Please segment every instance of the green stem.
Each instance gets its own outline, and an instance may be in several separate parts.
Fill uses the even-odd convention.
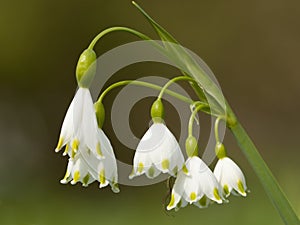
[[[215,122],[214,130],[215,134],[216,143],[220,143],[219,132],[219,123],[222,118],[223,117],[218,117]]]
[[[98,100],[98,102],[102,102],[103,99],[108,92],[117,87],[126,85],[131,84],[129,85],[134,85],[146,87],[151,88],[157,90],[162,90],[162,87],[158,85],[157,85],[142,81],[130,80],[123,80],[125,81],[120,81],[111,85],[106,89],[103,91]],[[184,96],[173,91],[167,90],[165,90],[166,93],[176,98],[189,104],[193,104],[194,102],[193,100]]]
[[[178,76],[180,77],[176,77],[170,80],[164,85],[159,94],[158,99],[161,99],[166,89],[172,84],[178,81],[184,80],[189,81],[195,83],[197,82],[192,78],[187,76]]]
[[[188,130],[188,136],[192,136],[193,132],[193,125],[195,118],[195,117],[198,112],[199,111],[204,107],[206,106],[203,104],[199,104],[201,103],[197,102],[197,106],[196,107],[193,111],[189,119]]]
[[[95,45],[98,41],[100,39],[107,34],[116,31],[125,31],[130,33],[144,40],[147,40],[152,42],[155,46],[156,47],[160,50],[164,52],[163,47],[159,45],[156,41],[153,40],[149,37],[142,33],[130,28],[126,27],[111,27],[109,28],[108,28],[99,33],[92,41],[89,46],[88,49],[93,49]]]
[[[278,211],[285,224],[290,225],[300,225],[299,219],[296,214],[289,202],[272,173],[261,156],[250,138],[240,123],[237,122],[234,126],[231,127],[231,130],[235,137],[242,151],[248,160],[261,182],[268,196]]]

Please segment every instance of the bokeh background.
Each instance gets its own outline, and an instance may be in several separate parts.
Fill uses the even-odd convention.
[[[117,195],[112,193],[109,188],[99,190],[96,183],[86,188],[80,186],[62,185],[58,182],[64,175],[67,159],[54,152],[64,114],[73,96],[76,86],[74,73],[77,60],[81,52],[98,32],[112,25],[126,25],[137,29],[157,39],[151,27],[143,17],[131,4],[129,0],[93,1],[77,1],[14,0],[2,2],[0,9],[1,45],[0,64],[0,145],[0,225],[97,224],[217,224],[283,224],[264,192],[260,183],[237,146],[231,134],[227,132],[225,141],[230,155],[234,158],[243,169],[251,192],[246,199],[232,196],[229,204],[212,206],[202,210],[192,206],[176,212],[166,213],[162,205],[167,192],[166,183],[161,183],[144,187],[131,187],[121,186],[121,193]],[[138,1],[147,12],[177,38],[180,43],[196,52],[211,67],[218,79],[227,98],[284,190],[298,214],[300,216],[299,145],[300,80],[299,74],[300,30],[300,2],[295,0],[213,1],[144,0]],[[164,65],[149,64],[145,63],[126,68],[115,75],[110,82],[136,76],[159,73],[168,75],[176,73],[174,69]],[[145,100],[138,104],[130,122],[135,133],[141,136],[147,127],[150,118],[146,109],[150,106],[151,100]],[[130,35],[119,32],[106,37],[95,47],[99,55],[116,46],[138,39]],[[108,119],[104,127],[111,138],[117,155],[121,160],[130,161],[134,152],[129,150],[116,140]],[[169,116],[170,128],[177,134],[176,117]],[[105,101],[108,111],[116,91]],[[206,131],[202,129],[204,137]]]

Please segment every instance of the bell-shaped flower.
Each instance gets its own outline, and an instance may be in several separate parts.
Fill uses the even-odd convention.
[[[179,145],[175,137],[166,126],[162,123],[153,123],[144,135],[140,141],[137,147],[133,162],[133,170],[129,177],[130,179],[136,176],[144,174],[149,178],[157,177],[161,173],[168,173],[174,177],[182,167],[184,163],[184,158]]]
[[[118,179],[116,159],[110,142],[104,132],[100,128],[97,131],[97,139],[100,144],[99,144],[97,153],[93,152],[86,148],[86,149],[79,148],[78,151],[74,157],[70,157],[68,164],[66,173],[64,177],[61,181],[62,184],[65,184],[71,181],[71,184],[75,184],[80,181],[84,187],[96,180],[100,183],[99,187],[101,188],[106,186],[110,184],[112,191],[116,193],[119,192],[118,183],[117,185]],[[101,153],[102,158],[97,157]]]
[[[211,200],[220,204],[222,203],[222,199],[220,196],[220,186],[217,180],[212,172],[209,168],[198,156],[188,157],[184,169],[178,172],[178,175],[175,181],[174,185],[172,189],[171,198],[169,205],[167,206],[167,210],[170,210],[174,208],[177,210],[181,207],[185,207],[188,203],[196,205],[200,208],[207,207]]]
[[[73,158],[79,148],[83,149],[87,149],[93,151],[100,159],[102,156],[99,150],[100,143],[97,139],[97,131],[98,127],[92,99],[89,89],[85,88],[79,88],[72,101],[68,109],[61,129],[59,141],[57,146],[55,150],[57,152],[61,150],[66,145],[63,155],[69,154]]]
[[[223,189],[223,191],[226,197],[230,195],[230,193],[237,193],[245,197],[247,195],[246,192],[247,188],[245,178],[241,170],[237,164],[232,160],[229,158],[225,156],[225,157],[220,158],[217,163],[214,170],[214,173],[217,179],[221,185]]]

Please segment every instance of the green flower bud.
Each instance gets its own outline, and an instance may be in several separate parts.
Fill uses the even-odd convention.
[[[94,105],[97,121],[98,123],[98,127],[101,129],[103,125],[105,118],[105,113],[104,104],[103,106],[102,102],[98,102],[98,100]]]
[[[194,136],[190,135],[186,140],[185,146],[186,148],[186,154],[187,152],[188,157],[197,156],[198,156],[198,146],[196,138]]]
[[[76,70],[76,74],[77,82],[80,87],[88,88],[90,85],[95,75],[96,71],[96,53],[91,49],[87,49],[83,51],[83,52],[80,56],[77,65]]]
[[[218,142],[215,147],[215,151],[216,155],[219,159],[221,159],[225,157],[226,157],[226,150],[224,145],[220,142]]]
[[[161,99],[157,99],[152,105],[151,110],[151,116],[154,123],[161,123],[163,121],[164,117],[164,107],[162,103]]]

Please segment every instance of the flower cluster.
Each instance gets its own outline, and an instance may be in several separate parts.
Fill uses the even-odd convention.
[[[161,173],[165,173],[177,178],[172,189],[170,204],[167,207],[168,210],[175,208],[176,210],[189,204],[193,204],[201,208],[206,207],[213,202],[220,204],[233,192],[246,197],[246,185],[244,176],[240,169],[230,158],[226,157],[225,147],[218,142],[216,149],[216,153],[219,159],[213,172],[210,169],[198,156],[197,141],[193,136],[188,136],[186,144],[186,150],[189,157],[185,161],[180,147],[175,137],[163,122],[163,107],[161,101],[154,103],[151,110],[152,118],[154,122],[141,139],[137,147],[133,162],[133,168],[132,172],[129,176],[130,179],[144,174],[149,178],[155,178]],[[114,192],[119,192],[118,183],[117,164],[111,143],[103,131],[99,126],[100,121],[97,117],[89,89],[80,87],[78,90],[67,112],[63,123],[56,153],[65,147],[63,155],[68,155],[69,159],[66,173],[61,182],[63,184],[70,182],[74,184],[80,181],[84,187],[96,180],[100,182],[100,188],[107,186],[109,184]]]
[[[188,156],[186,162],[179,144],[173,134],[164,123],[164,108],[161,99],[162,94],[174,80],[192,80],[185,77],[177,77],[168,82],[162,89],[156,101],[152,104],[151,115],[153,123],[140,140],[133,161],[133,169],[129,177],[130,179],[145,174],[148,178],[152,179],[163,173],[176,178],[167,210],[175,209],[176,210],[189,204],[193,204],[201,208],[206,207],[211,203],[215,202],[219,204],[223,203],[230,194],[234,193],[246,196],[246,184],[244,176],[241,170],[231,159],[227,157],[224,145],[220,143],[216,132],[216,155],[219,159],[213,172],[198,155],[198,146],[196,138],[192,134],[192,127],[196,114],[203,106],[199,104],[193,111],[189,123],[189,135],[186,141],[185,149]],[[58,152],[64,148],[63,155],[69,157],[66,173],[60,183],[65,184],[69,182],[73,185],[79,182],[85,187],[97,180],[100,188],[110,185],[113,192],[119,193],[117,164],[112,145],[102,129],[105,113],[101,98],[94,104],[88,87],[93,79],[95,68],[94,62],[96,57],[92,50],[85,50],[81,56],[77,66],[76,75],[79,87],[68,109],[62,126],[58,144],[54,151]],[[217,128],[220,117],[215,124]]]

